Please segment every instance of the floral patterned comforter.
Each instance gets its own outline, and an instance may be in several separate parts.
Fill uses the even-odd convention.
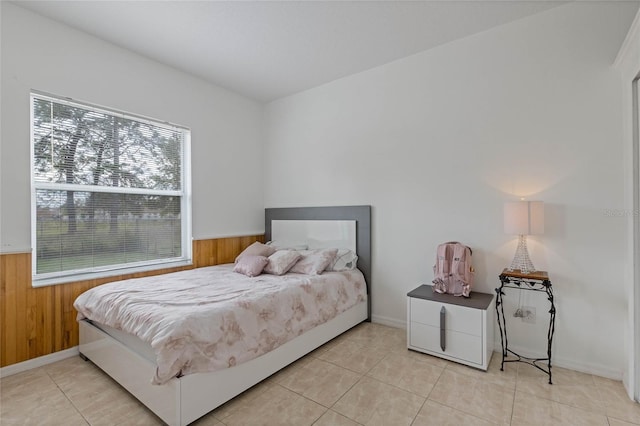
[[[345,272],[326,272],[320,275],[287,274],[283,276],[263,275],[251,278],[232,271],[233,265],[220,265],[174,273],[104,284],[89,290],[78,297],[73,305],[78,310],[78,320],[86,318],[132,334],[150,344],[156,353],[157,368],[153,383],[162,384],[177,375],[213,371],[233,366],[250,360],[268,352],[316,326],[328,321],[366,299],[366,285],[362,273],[357,270]]]

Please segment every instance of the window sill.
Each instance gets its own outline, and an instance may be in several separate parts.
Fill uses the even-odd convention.
[[[79,273],[68,275],[63,275],[59,276],[42,278],[36,277],[32,277],[32,287],[36,288],[54,285],[71,283],[81,281],[91,280],[111,277],[115,277],[137,273],[155,271],[162,269],[167,269],[193,265],[192,259],[188,259],[155,264],[133,267],[124,267],[120,269],[115,269],[99,271]]]

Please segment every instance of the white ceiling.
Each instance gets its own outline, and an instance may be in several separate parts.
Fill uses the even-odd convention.
[[[209,1],[16,1],[18,5],[86,32],[147,57],[195,75],[259,101],[269,101],[323,84],[339,78],[375,67],[463,37],[543,11],[563,3],[554,1],[475,1]]]

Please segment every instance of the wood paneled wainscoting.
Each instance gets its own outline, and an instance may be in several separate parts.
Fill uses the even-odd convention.
[[[73,307],[73,303],[76,297],[88,289],[104,283],[132,278],[155,275],[200,267],[233,262],[236,256],[246,247],[256,241],[264,242],[264,235],[224,238],[193,241],[193,265],[111,277],[33,288],[31,280],[31,253],[0,254],[0,367],[2,367],[74,347],[78,344],[78,325],[76,319],[77,313]]]

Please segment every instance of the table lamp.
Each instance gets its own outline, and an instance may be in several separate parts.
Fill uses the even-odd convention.
[[[544,233],[544,203],[541,201],[518,201],[514,202],[505,202],[504,207],[504,233],[518,235],[519,237],[518,247],[512,262],[508,270],[511,271],[518,270],[523,274],[535,272],[536,270],[530,259],[527,247],[527,235],[540,234]]]

